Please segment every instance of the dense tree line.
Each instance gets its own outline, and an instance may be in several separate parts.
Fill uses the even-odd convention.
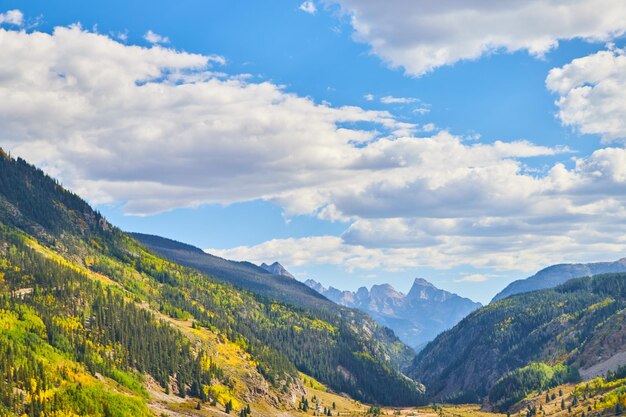
[[[486,306],[469,315],[454,328],[442,334],[425,348],[416,359],[414,375],[420,377],[434,399],[461,402],[479,402],[488,394],[490,389],[506,374],[535,362],[560,363],[579,367],[584,363],[586,348],[602,344],[602,338],[621,330],[619,312],[626,308],[626,274],[607,274],[571,280],[557,288],[516,295]]]
[[[532,392],[541,391],[549,389],[565,383],[576,382],[580,380],[580,375],[576,369],[565,365],[557,365],[553,367],[543,363],[532,363],[524,367],[514,370],[503,377],[492,387],[489,393],[489,401],[498,411],[505,411],[523,399]]]
[[[38,337],[82,364],[93,374],[99,373],[112,378],[141,394],[145,393],[139,381],[145,373],[155,378],[166,390],[170,389],[170,379],[175,380],[175,389],[180,396],[191,395],[203,400],[209,399],[203,387],[210,386],[212,379],[222,377],[221,370],[215,365],[209,355],[201,350],[197,351],[183,335],[166,323],[156,320],[152,313],[140,308],[110,287],[105,288],[72,268],[45,257],[25,244],[20,236],[0,226],[0,241],[2,245],[0,260],[0,307],[5,315],[14,315],[18,321],[29,315],[28,338]],[[55,405],[54,397],[46,398],[33,394],[48,391],[50,382],[39,360],[34,356],[28,340],[15,341],[2,337],[0,341],[0,387],[0,397],[7,411],[37,416],[46,411],[54,411]],[[24,393],[30,394],[27,402]]]
[[[0,206],[0,213],[4,214],[2,220],[27,229],[30,233],[38,231],[30,226],[39,225],[52,234],[79,232],[83,233],[87,230],[97,230],[103,219],[99,213],[92,210],[87,203],[73,193],[65,189],[56,181],[47,176],[43,171],[32,166],[21,158],[13,159],[2,153],[0,157],[0,194],[19,211],[18,215],[6,207]]]

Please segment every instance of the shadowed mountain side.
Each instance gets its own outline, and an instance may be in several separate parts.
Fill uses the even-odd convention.
[[[332,309],[336,309],[335,305],[325,297],[308,287],[304,284],[287,276],[274,274],[249,262],[240,262],[228,260],[209,254],[196,247],[159,236],[136,233],[131,233],[131,235],[148,247],[165,257],[178,263],[197,269],[214,277],[231,283],[237,286],[265,296],[302,307],[317,308],[323,307]]]

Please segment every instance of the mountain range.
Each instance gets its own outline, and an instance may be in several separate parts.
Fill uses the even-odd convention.
[[[467,315],[481,306],[481,304],[438,288],[424,279],[416,278],[408,294],[397,291],[390,284],[373,285],[370,290],[364,287],[359,288],[356,292],[339,290],[333,287],[326,288],[316,281],[309,279],[304,283],[337,304],[352,308],[356,308],[367,313],[379,323],[392,329],[400,339],[415,349],[419,349],[443,331],[451,328]]]
[[[583,263],[573,264],[561,264],[550,266],[541,270],[531,277],[513,282],[506,287],[494,297],[492,301],[498,301],[512,295],[517,294],[555,287],[571,279],[576,278],[608,273],[626,272],[626,258],[612,262]]]

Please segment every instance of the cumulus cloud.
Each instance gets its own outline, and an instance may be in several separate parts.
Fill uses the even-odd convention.
[[[14,9],[15,10],[10,10],[4,13],[0,13],[0,25],[4,24],[8,24],[17,26],[21,26],[23,23],[23,15],[20,10]]]
[[[379,56],[393,67],[403,67],[407,73],[418,76],[444,65],[449,65],[462,60],[476,59],[486,54],[502,50],[509,52],[524,50],[535,56],[541,56],[557,46],[559,41],[578,38],[594,41],[607,41],[622,35],[626,29],[626,8],[621,0],[531,0],[527,1],[507,0],[503,1],[459,0],[430,1],[426,0],[391,0],[383,2],[376,0],[326,0],[326,4],[339,4],[344,12],[350,16],[356,40],[370,44],[373,53]]]
[[[504,271],[532,271],[553,263],[616,259],[624,256],[626,247],[626,149],[608,148],[597,150],[588,157],[577,159],[572,170],[558,163],[543,176],[534,177],[524,174],[518,163],[505,164],[502,158],[541,153],[526,143],[492,145],[489,150],[482,145],[468,146],[445,134],[432,142],[443,142],[437,151],[426,142],[420,153],[428,161],[433,158],[432,165],[424,165],[420,173],[412,179],[408,165],[401,175],[380,178],[359,189],[329,194],[333,211],[350,217],[353,221],[341,237],[327,236],[314,238],[274,240],[257,245],[217,251],[222,256],[238,259],[252,259],[260,262],[276,258],[288,265],[327,263],[345,267],[350,270],[381,268],[391,270],[422,267],[449,268],[461,265]],[[455,173],[463,164],[453,159],[446,166],[443,159],[452,155],[466,162],[462,173]],[[456,152],[447,146],[460,147]],[[471,282],[479,282],[477,277],[472,277]]]
[[[218,203],[223,204],[261,199],[281,205],[288,216],[301,214],[351,222],[343,236],[277,240],[217,253],[228,257],[253,260],[284,259],[289,266],[323,261],[353,268],[406,268],[416,266],[443,267],[462,264],[493,268],[530,270],[555,261],[601,258],[623,251],[626,237],[626,149],[608,147],[576,160],[572,168],[559,163],[542,173],[527,173],[523,159],[545,156],[571,158],[568,148],[539,146],[526,141],[483,143],[470,142],[444,131],[415,138],[416,126],[398,121],[387,111],[371,111],[352,106],[335,107],[293,94],[270,82],[248,82],[245,77],[215,72],[213,66],[225,63],[222,57],[193,54],[155,46],[148,48],[123,44],[104,35],[87,32],[77,27],[57,28],[51,33],[0,30],[0,139],[4,148],[41,166],[94,203],[124,203],[125,212],[146,215],[176,208]]]
[[[624,50],[620,49],[604,50],[585,57],[576,59],[562,67],[552,69],[547,77],[546,84],[549,90],[559,95],[556,103],[559,108],[558,116],[564,125],[575,127],[582,133],[602,135],[605,141],[609,141],[626,138],[626,68],[626,56]]]
[[[211,63],[223,63],[219,57],[191,54],[158,47],[146,48],[121,44],[106,36],[84,31],[78,27],[59,28],[51,34],[0,30],[0,122],[3,127],[0,137],[6,148],[41,165],[96,203],[125,201],[127,213],[144,214],[206,203],[228,203],[259,198],[269,198],[287,190],[307,189],[332,178],[346,178],[351,174],[344,168],[357,158],[354,144],[370,141],[378,133],[339,126],[361,122],[377,124],[379,130],[403,132],[411,129],[411,125],[395,121],[388,113],[349,107],[335,108],[284,92],[282,88],[270,83],[248,83],[240,77],[216,76],[211,69]],[[318,207],[303,197],[292,207]]]
[[[301,3],[299,7],[300,10],[307,13],[311,14],[315,14],[317,10],[315,5],[313,1],[306,1],[302,3]]]
[[[144,39],[150,43],[155,44],[165,44],[170,42],[169,38],[165,36],[162,36],[156,33],[151,30],[150,30],[144,34]]]

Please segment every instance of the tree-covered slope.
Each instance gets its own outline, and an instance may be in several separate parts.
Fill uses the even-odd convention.
[[[482,401],[502,377],[534,362],[541,362],[549,365],[564,364],[583,371],[599,363],[603,363],[626,348],[626,327],[624,320],[626,313],[626,274],[608,274],[572,280],[556,288],[513,296],[484,307],[471,314],[452,329],[440,335],[417,356],[413,372],[426,385],[428,397],[438,400],[471,401]]]
[[[178,264],[194,268],[217,279],[271,299],[299,307],[314,315],[332,321],[347,321],[361,335],[376,357],[380,356],[391,361],[397,369],[406,369],[414,357],[414,351],[399,341],[393,333],[381,327],[369,316],[355,309],[347,308],[331,301],[306,285],[292,278],[282,275],[273,274],[249,262],[239,262],[228,260],[208,254],[193,246],[157,236],[133,233],[133,237],[160,255]]]
[[[240,404],[263,397],[274,406],[293,406],[301,385],[297,370],[313,375],[338,391],[347,393],[361,400],[390,404],[413,404],[421,400],[418,384],[401,375],[391,364],[386,351],[403,346],[372,336],[381,328],[363,329],[352,317],[311,311],[242,290],[200,272],[162,258],[111,225],[77,196],[65,190],[56,182],[22,160],[15,160],[3,154],[0,158],[0,262],[2,266],[2,317],[21,317],[20,309],[27,308],[42,322],[38,336],[44,346],[84,370],[89,377],[124,381],[139,403],[146,403],[140,387],[144,378],[156,381],[162,391],[210,402]],[[47,381],[35,378],[47,390],[39,394],[51,399],[67,385],[62,373],[60,378]],[[246,372],[241,372],[222,355],[222,346],[233,346]],[[29,392],[25,376],[14,391],[21,396]],[[77,403],[85,384],[79,384],[68,401]],[[9,366],[0,377],[8,381],[16,371]],[[25,352],[34,349],[28,341],[19,347]],[[0,339],[4,341],[8,333],[0,327]],[[32,397],[25,397],[26,404],[34,404]],[[7,342],[0,349],[14,349]],[[106,415],[102,409],[93,415]],[[364,337],[364,330],[373,332]]]

